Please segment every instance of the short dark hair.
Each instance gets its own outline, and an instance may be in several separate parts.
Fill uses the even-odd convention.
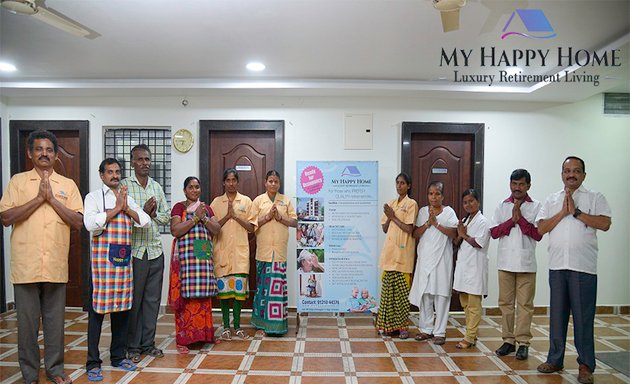
[[[188,176],[184,181],[184,189],[189,185],[192,180],[196,180],[200,185],[200,180],[195,176]]]
[[[239,177],[238,173],[235,168],[229,168],[225,170],[223,174],[223,179],[224,183],[225,181],[230,174],[233,174],[235,177],[237,181],[239,181]]]
[[[435,186],[440,192],[443,196],[444,192],[444,185],[442,182],[438,181],[433,181],[431,182],[430,182],[427,188],[427,192],[429,190],[431,186]]]
[[[579,161],[581,164],[583,173],[584,172],[586,172],[585,167],[585,162],[580,158],[576,156],[567,156],[563,162],[562,165],[562,169],[564,164],[567,160],[571,160],[571,159]]]
[[[403,172],[402,172],[398,174],[395,179],[396,181],[400,176],[404,180],[406,184],[410,186],[411,184],[411,178],[407,173]],[[412,188],[408,188],[408,194],[411,189]]]
[[[151,151],[148,145],[147,145],[143,143],[136,145],[130,150],[131,159],[133,159],[133,155],[134,151],[139,150],[146,150],[151,156]]]
[[[523,169],[517,169],[512,172],[512,173],[510,177],[510,181],[521,180],[519,179],[525,178],[525,180],[527,184],[531,184],[531,176],[529,172],[527,170]]]
[[[274,176],[278,177],[281,181],[281,177],[278,171],[275,170],[271,170],[266,173],[265,181],[268,180],[269,177]]]
[[[462,199],[467,196],[469,195],[473,196],[479,203],[480,200],[478,192],[475,189],[471,188],[466,190],[465,190],[462,195]]]
[[[57,153],[58,151],[58,142],[56,136],[51,132],[47,130],[39,129],[41,130],[36,130],[30,133],[27,140],[28,147],[30,152],[33,152],[34,148],[34,141],[37,139],[46,139],[50,140],[53,145],[54,152]]]
[[[99,173],[104,173],[106,165],[117,164],[122,171],[122,167],[121,164],[117,159],[113,158],[106,158],[100,163],[99,168]]]

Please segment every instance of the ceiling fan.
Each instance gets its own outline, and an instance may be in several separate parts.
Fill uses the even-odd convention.
[[[12,13],[32,16],[54,27],[79,37],[93,38],[99,35],[93,31],[89,30],[73,20],[50,8],[46,8],[37,4],[35,0],[0,0],[1,5]]]
[[[460,9],[466,5],[466,0],[432,0],[433,6],[435,9],[440,10],[443,29],[444,32],[454,31],[459,29],[459,23]]]

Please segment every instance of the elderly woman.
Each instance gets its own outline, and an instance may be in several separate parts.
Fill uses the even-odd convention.
[[[189,354],[188,346],[194,343],[211,343],[215,342],[212,318],[212,310],[211,297],[217,294],[217,285],[214,275],[211,237],[220,231],[220,226],[210,208],[204,203],[199,200],[201,192],[199,179],[192,176],[186,178],[184,182],[184,192],[186,200],[175,204],[171,213],[171,233],[174,237],[172,252],[169,297],[169,303],[175,311],[176,329],[176,341],[178,353]]]
[[[463,207],[467,214],[458,224],[458,235],[455,243],[461,243],[458,255],[457,264],[455,268],[453,289],[459,292],[460,303],[464,309],[466,318],[466,334],[463,340],[457,343],[456,347],[460,349],[466,349],[475,345],[477,338],[477,331],[481,318],[481,297],[488,294],[488,247],[490,236],[490,223],[479,210],[480,203],[478,193],[473,189],[468,189],[463,194]]]
[[[410,302],[420,308],[419,321],[420,332],[414,338],[420,341],[434,338],[434,344],[442,346],[445,342],[446,331],[452,286],[453,260],[453,250],[452,241],[457,233],[458,220],[453,209],[443,205],[443,183],[434,181],[429,184],[428,191],[428,199],[429,205],[421,208],[418,215],[414,237],[420,239],[418,246],[418,259],[415,270],[414,279],[409,297]],[[433,320],[433,309],[435,305],[435,324]]]
[[[414,258],[414,249],[415,243],[412,234],[417,213],[417,202],[409,197],[408,193],[411,187],[411,178],[405,173],[400,173],[396,178],[396,189],[398,196],[384,206],[383,214],[381,219],[382,229],[386,234],[385,242],[380,257],[380,267],[383,271],[381,297],[376,325],[381,333],[388,334],[398,332],[400,339],[406,339],[409,335],[408,331],[409,301],[408,297]]]
[[[266,174],[265,182],[266,192],[255,198],[252,204],[249,221],[255,226],[257,246],[256,253],[256,267],[257,275],[256,280],[257,290],[255,296],[251,322],[256,328],[264,330],[267,335],[278,336],[288,333],[288,300],[286,274],[287,248],[288,242],[288,227],[297,227],[297,216],[290,198],[279,193],[280,183],[280,174],[273,169]]]

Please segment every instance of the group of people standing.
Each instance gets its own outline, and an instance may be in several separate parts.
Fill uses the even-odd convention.
[[[475,346],[482,313],[481,299],[488,295],[488,247],[490,238],[498,239],[497,263],[499,287],[498,304],[502,314],[502,345],[494,352],[501,357],[515,352],[516,359],[523,360],[528,358],[534,302],[537,266],[535,253],[536,243],[549,232],[550,346],[546,362],[538,366],[538,372],[549,373],[560,371],[563,367],[569,314],[573,315],[575,344],[578,354],[579,371],[578,378],[579,383],[592,383],[595,366],[594,341],[594,323],[596,299],[597,230],[607,231],[611,224],[611,210],[603,194],[586,189],[582,184],[586,176],[584,160],[571,155],[563,161],[561,175],[564,188],[548,197],[543,204],[530,197],[531,176],[526,169],[516,169],[510,176],[510,196],[499,204],[491,221],[480,212],[480,199],[477,190],[469,189],[461,195],[465,216],[459,220],[453,208],[443,205],[444,185],[440,182],[430,182],[427,189],[428,205],[419,209],[416,202],[408,196],[412,179],[403,172],[395,178],[398,197],[384,205],[381,223],[386,236],[379,264],[383,271],[380,303],[376,326],[386,335],[397,335],[402,339],[408,338],[409,309],[411,303],[419,307],[419,332],[414,336],[417,341],[432,340],[435,345],[445,344],[449,309],[452,290],[457,292],[465,313],[466,329],[464,338],[455,345],[459,350]],[[453,251],[457,249],[457,263],[453,268]],[[415,269],[416,239],[418,239]]]
[[[47,377],[56,384],[72,383],[63,371],[65,288],[68,278],[68,253],[70,245],[70,228],[79,229],[84,225],[91,235],[89,293],[87,377],[91,381],[103,380],[98,346],[104,315],[110,313],[112,338],[110,349],[111,366],[133,371],[143,355],[161,358],[164,354],[154,343],[163,280],[164,258],[159,225],[169,224],[173,240],[169,286],[169,303],[175,311],[177,351],[186,354],[193,343],[214,343],[211,296],[219,296],[223,325],[222,340],[231,340],[230,304],[233,308],[234,335],[244,340],[250,336],[240,326],[241,304],[248,296],[249,233],[256,233],[256,288],[251,323],[269,335],[282,335],[288,332],[287,256],[288,228],[297,226],[297,218],[291,199],[279,193],[280,174],[270,170],[265,177],[266,192],[252,200],[238,192],[239,173],[233,168],[223,172],[224,193],[208,205],[201,200],[200,179],[190,176],[183,183],[185,198],[170,210],[161,186],[149,176],[152,155],[148,146],[140,144],[131,149],[132,176],[122,180],[120,162],[112,157],[102,161],[98,171],[104,185],[86,195],[84,204],[75,182],[53,171],[59,149],[56,137],[49,131],[35,131],[28,136],[28,155],[35,168],[13,176],[0,202],[0,215],[3,226],[13,226],[11,238],[11,281],[14,285],[18,325],[18,360],[25,382],[38,383],[40,361],[38,335],[40,318],[44,333],[44,361]],[[428,205],[420,209],[408,195],[412,181],[404,172],[395,177],[398,197],[385,204],[381,224],[386,236],[379,264],[383,271],[381,297],[376,326],[384,333],[409,338],[408,323],[410,302],[420,308],[418,340],[430,340],[439,345],[445,343],[451,290],[457,291],[466,316],[466,336],[456,344],[458,348],[474,347],[482,311],[481,302],[488,289],[488,245],[490,237],[498,240],[499,307],[502,313],[503,345],[495,351],[500,357],[516,351],[516,359],[527,359],[537,270],[534,246],[549,232],[550,347],[546,362],[537,367],[541,373],[562,371],[569,315],[573,315],[575,346],[578,353],[579,383],[592,383],[595,366],[593,323],[595,314],[597,278],[597,230],[607,231],[611,224],[611,210],[603,194],[586,189],[582,184],[586,176],[584,160],[570,155],[562,164],[563,189],[549,196],[543,205],[528,195],[532,176],[524,169],[516,169],[510,176],[511,195],[498,206],[491,221],[480,212],[479,192],[469,188],[462,197],[465,216],[459,220],[453,209],[444,205],[444,184],[432,181],[427,187]],[[453,272],[453,247],[459,247],[457,264]],[[413,270],[417,239],[418,260]]]
[[[159,225],[169,224],[173,238],[168,301],[175,313],[177,352],[189,353],[188,346],[215,342],[210,298],[219,296],[224,329],[220,339],[231,340],[230,304],[233,308],[234,335],[242,339],[251,337],[240,326],[241,305],[248,297],[249,251],[248,233],[256,233],[257,248],[256,255],[257,286],[251,323],[269,335],[282,335],[288,331],[288,299],[286,277],[288,227],[297,227],[297,217],[290,199],[279,193],[281,175],[276,171],[268,172],[265,179],[266,192],[252,200],[238,192],[238,172],[234,169],[225,170],[223,177],[224,194],[214,199],[209,205],[201,201],[200,180],[193,176],[186,178],[183,185],[186,199],[170,208],[160,185],[150,177],[151,151],[144,143],[131,149],[132,175],[122,180],[122,166],[117,159],[107,158],[98,165],[102,186],[86,195],[84,203],[75,182],[53,171],[59,149],[57,138],[49,131],[38,130],[29,134],[27,154],[33,163],[33,170],[13,175],[0,203],[0,216],[4,226],[13,226],[11,241],[11,281],[14,285],[18,324],[18,361],[26,383],[38,383],[40,360],[38,340],[39,323],[41,318],[44,334],[44,363],[48,379],[58,384],[71,383],[71,379],[63,372],[65,292],[68,277],[68,255],[70,244],[70,228],[79,229],[83,226],[91,233],[89,288],[87,376],[90,381],[103,381],[98,343],[105,314],[110,314],[112,334],[110,356],[112,366],[131,372],[144,355],[160,358],[165,354],[154,344],[163,283],[164,256]]]

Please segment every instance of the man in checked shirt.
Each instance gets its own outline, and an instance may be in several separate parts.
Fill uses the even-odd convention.
[[[164,256],[159,225],[170,223],[169,206],[162,188],[156,181],[149,176],[151,165],[151,152],[147,144],[138,144],[131,149],[131,162],[135,173],[120,183],[127,186],[129,195],[136,201],[151,218],[151,225],[145,228],[133,228],[132,245],[134,283],[133,305],[129,320],[128,357],[135,363],[139,362],[143,353],[155,357],[164,357],[163,353],[155,344],[155,339],[157,320],[161,299],[164,265]]]

